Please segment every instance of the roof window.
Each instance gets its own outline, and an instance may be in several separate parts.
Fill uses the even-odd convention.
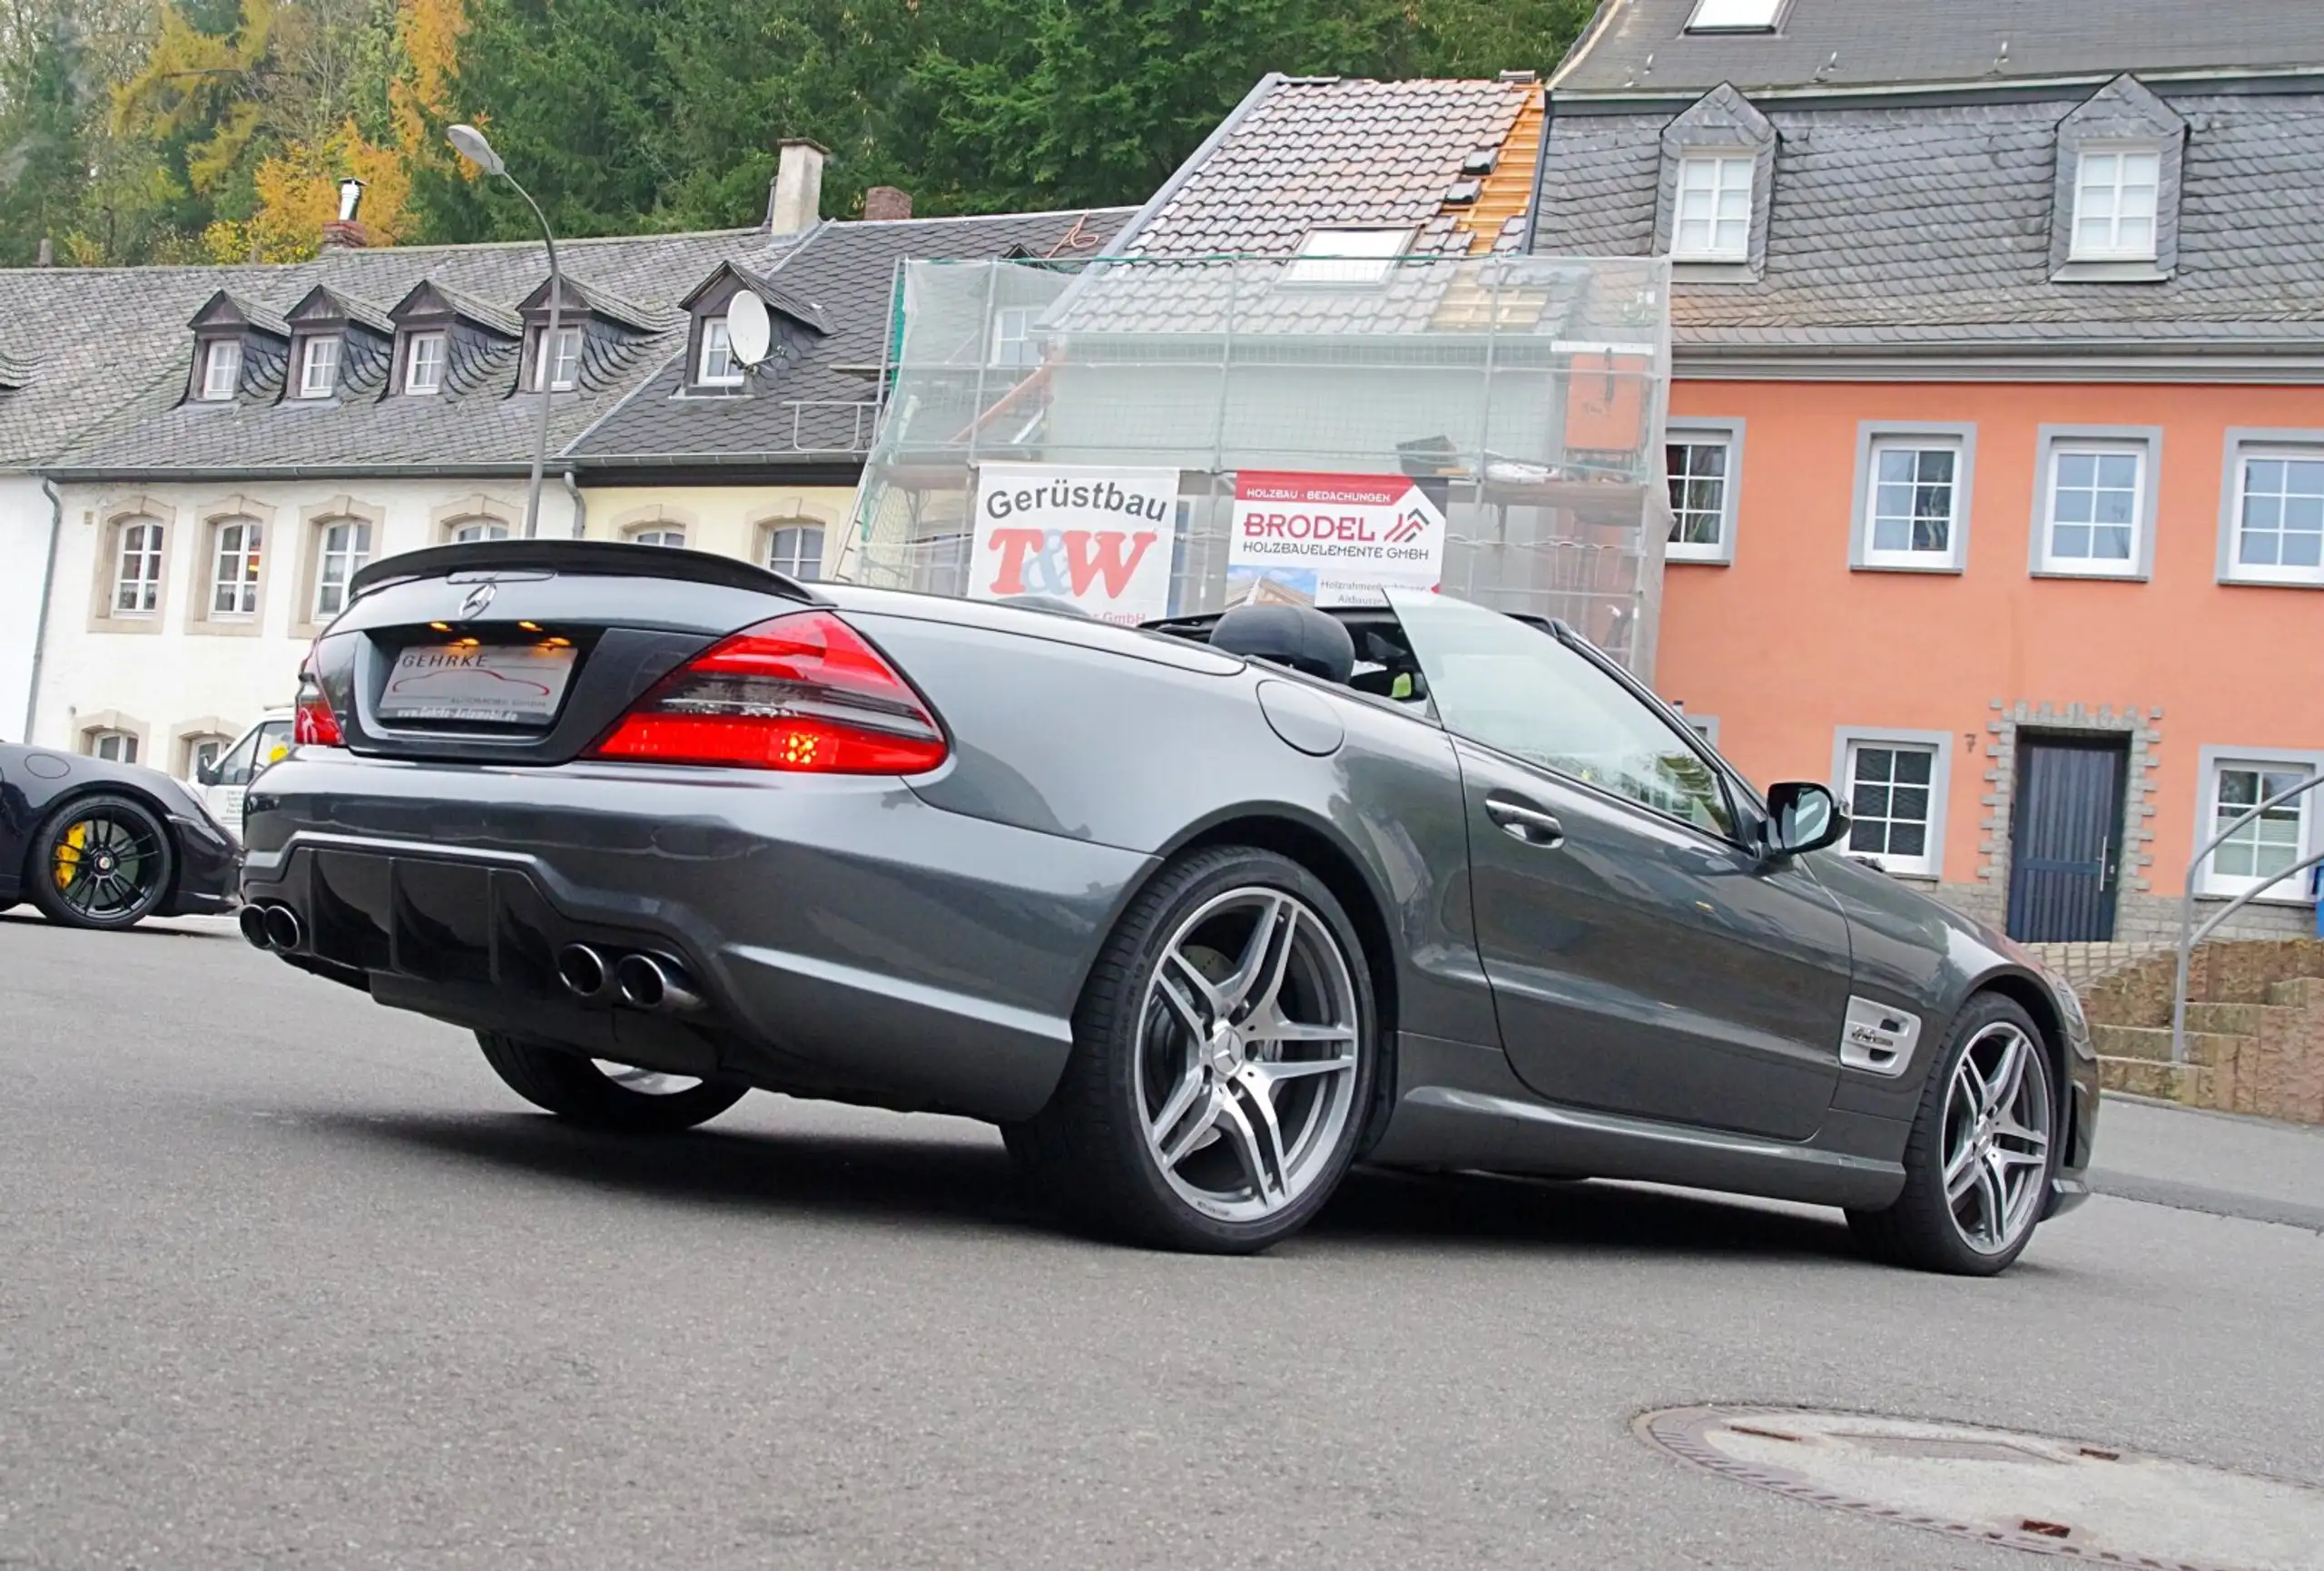
[[[1698,0],[1684,30],[1689,34],[1725,32],[1774,32],[1783,5],[1783,0]]]
[[[1407,252],[1414,234],[1411,229],[1320,229],[1310,231],[1302,240],[1284,275],[1285,281],[1296,284],[1374,285],[1386,281],[1396,261]]]

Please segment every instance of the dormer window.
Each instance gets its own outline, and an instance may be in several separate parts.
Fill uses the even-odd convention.
[[[241,365],[241,347],[239,341],[231,339],[212,339],[205,346],[201,396],[204,401],[225,401],[234,398],[239,385]]]
[[[1741,152],[1732,154],[1688,154],[1679,160],[1676,212],[1670,251],[1673,260],[1742,263],[1748,261],[1755,157]]]
[[[2101,149],[2085,146],[2082,152],[2075,186],[2071,260],[2076,261],[2152,261],[2155,258],[2162,154],[2158,150],[2132,148]]]
[[[412,334],[407,341],[405,390],[409,394],[431,395],[442,390],[447,358],[447,338],[443,332],[421,332]]]
[[[342,346],[341,339],[333,336],[318,335],[303,339],[300,358],[299,397],[304,398],[320,399],[332,397],[337,389]]]
[[[535,368],[535,386],[537,389],[545,383],[551,391],[568,391],[577,388],[582,347],[583,332],[580,328],[560,326],[553,337],[545,331],[540,335],[542,347],[537,357]]]
[[[736,387],[744,384],[744,371],[734,356],[729,326],[724,316],[705,319],[701,339],[701,350],[697,378],[699,384],[707,387]]]

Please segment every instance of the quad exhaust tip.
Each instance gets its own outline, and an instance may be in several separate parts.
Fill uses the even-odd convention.
[[[556,971],[561,983],[571,996],[585,1002],[597,1001],[605,995],[611,978],[610,969],[602,955],[588,944],[573,943],[561,949],[556,957]]]
[[[277,904],[266,907],[263,917],[264,930],[268,945],[279,953],[289,953],[297,950],[302,937],[302,926],[296,913],[289,906]]]
[[[642,1010],[664,1013],[685,1013],[700,1006],[702,998],[689,985],[683,969],[676,961],[667,957],[647,954],[632,954],[622,957],[615,967],[615,987],[623,1002]]]
[[[256,905],[243,904],[237,912],[237,922],[240,932],[246,941],[255,948],[265,949],[271,948],[266,930],[265,908]]]

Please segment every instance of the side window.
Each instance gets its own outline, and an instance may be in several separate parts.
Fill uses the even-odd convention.
[[[259,741],[260,729],[254,729],[245,734],[223,758],[219,764],[219,784],[230,786],[247,784],[253,772],[253,760]]]
[[[1590,659],[1544,631],[1449,597],[1390,592],[1389,600],[1407,634],[1442,720],[1450,731],[1718,835],[1732,836],[1735,819],[1723,780],[1691,741]]]

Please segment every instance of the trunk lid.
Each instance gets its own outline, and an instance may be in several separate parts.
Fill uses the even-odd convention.
[[[793,580],[734,560],[686,550],[596,542],[494,541],[428,548],[369,564],[353,581],[354,601],[318,643],[310,663],[351,751],[360,756],[533,765],[564,763],[580,755],[661,678],[731,633],[820,602]]]

